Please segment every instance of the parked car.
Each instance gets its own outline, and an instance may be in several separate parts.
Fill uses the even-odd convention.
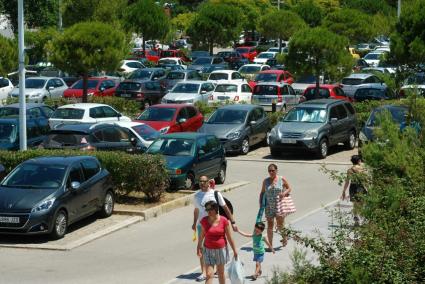
[[[242,57],[238,52],[234,51],[219,51],[216,56],[221,57],[227,62],[230,63],[240,60]]]
[[[274,70],[270,70],[262,71],[255,76],[253,80],[249,82],[249,85],[253,88],[260,82],[282,82],[290,84],[292,84],[294,80],[292,74],[287,71],[282,70],[278,70],[272,69]]]
[[[382,57],[386,55],[385,54],[384,52],[379,52],[373,51],[375,52],[371,52],[365,55],[363,58],[368,64],[369,66],[374,67],[378,66],[379,63]]]
[[[306,89],[307,88],[312,85],[315,84],[316,84],[316,77],[312,75],[305,75],[307,76],[302,76],[296,79],[292,85],[291,85],[297,94],[302,95]],[[323,76],[320,76],[319,80],[320,84],[324,84],[324,80]]]
[[[251,62],[253,62],[254,59],[257,55],[258,54],[256,48],[252,46],[240,46],[235,49],[236,53],[237,52],[243,57],[247,59]]]
[[[146,50],[146,52],[144,52],[142,48],[135,48],[132,53],[133,57],[132,59],[136,59],[140,61],[140,59],[146,59],[151,62],[156,63],[157,63],[160,58],[160,57],[157,51],[155,50]]]
[[[199,101],[207,103],[210,94],[214,91],[215,87],[214,83],[202,81],[185,81],[177,83],[162,99],[161,103],[165,104],[184,103],[189,103],[193,104]]]
[[[44,104],[34,103],[27,103],[26,106],[26,112],[27,118],[37,118],[44,119],[46,120],[46,124],[47,126],[47,121],[53,113],[54,109]],[[14,103],[16,104],[11,104],[0,107],[0,118],[9,118],[18,117],[19,115],[19,111],[20,107],[19,103]]]
[[[35,103],[40,103],[44,102],[48,98],[61,98],[64,92],[68,87],[65,83],[61,78],[53,77],[32,77],[25,79],[25,95],[28,101]],[[19,98],[19,85],[17,85],[11,93],[11,97],[15,98]]]
[[[88,79],[87,86],[87,92],[88,96],[112,96],[114,95],[117,84],[114,80],[105,77],[99,78],[101,77],[92,77]],[[63,98],[81,98],[83,94],[83,79],[80,79],[75,83],[68,89],[63,92]]]
[[[160,68],[145,68],[143,69],[139,69],[131,73],[128,77],[128,79],[142,81],[157,81],[157,80],[161,81],[165,79],[166,73],[164,69]]]
[[[393,74],[391,68],[377,67],[366,67],[361,70],[361,72],[366,73],[377,73],[386,74],[388,75]]]
[[[210,55],[211,54],[207,51],[202,51],[194,50],[196,51],[191,51],[190,56],[190,60],[193,61],[200,57],[209,57]]]
[[[245,78],[250,80],[250,79],[254,78],[255,75],[263,71],[269,70],[271,69],[269,65],[253,64],[246,64],[239,68],[238,72],[245,77]]]
[[[173,50],[170,49],[166,50],[161,50],[160,53],[160,58],[176,57],[180,58],[183,62],[187,63],[191,61],[190,60],[181,50]]]
[[[202,77],[197,71],[193,70],[175,70],[177,71],[172,71],[168,73],[164,81],[163,82],[164,87],[168,90],[172,89],[178,82],[196,80],[202,81]]]
[[[160,103],[162,99],[166,92],[166,88],[158,81],[145,81],[127,80],[120,83],[117,87],[115,91],[115,96],[136,101],[139,102],[142,108],[147,104],[151,105],[154,104]]]
[[[140,122],[132,121],[118,121],[113,123],[113,124],[129,130],[132,134],[133,135],[137,137],[138,139],[146,149],[150,146],[155,139],[159,137],[161,133],[155,129],[148,125]]]
[[[383,86],[367,87],[362,87],[356,90],[354,94],[353,99],[355,102],[362,102],[368,100],[386,100],[393,99],[396,97],[394,92],[389,88],[389,87],[381,85]]]
[[[161,58],[158,62],[158,67],[159,67],[170,70],[173,66],[181,66],[183,70],[184,69],[187,69],[187,65],[178,57],[167,57],[165,58]]]
[[[376,44],[372,43],[359,43],[361,44],[357,44],[355,48],[356,51],[365,52],[371,51],[375,49],[376,48]]]
[[[248,153],[251,147],[259,143],[267,144],[268,135],[271,129],[270,122],[262,107],[253,105],[243,104],[241,105],[228,105],[218,108],[210,117],[199,130],[198,132],[209,134],[213,134],[219,138],[224,147],[227,152],[238,152],[244,155]]]
[[[267,111],[272,111],[272,103],[275,102],[276,104],[276,109],[279,111],[286,111],[287,108],[295,105],[299,103],[301,96],[295,93],[295,92],[290,85],[285,83],[271,82],[257,84],[253,90],[252,100],[252,104],[260,105]]]
[[[320,99],[305,102],[291,109],[285,117],[271,130],[269,138],[269,143],[271,155],[275,157],[283,153],[293,152],[298,150],[314,152],[321,158],[325,158],[330,147],[339,143],[344,143],[348,149],[353,149],[356,144],[357,130],[356,125],[357,121],[355,111],[351,103],[342,100],[326,99]]]
[[[40,147],[47,149],[67,149],[87,151],[111,151],[115,150],[124,151],[128,153],[143,153],[147,148],[139,138],[135,135],[130,130],[111,123],[105,123],[89,124],[66,124],[57,126],[55,129],[50,130]]]
[[[66,234],[68,226],[90,215],[99,212],[101,217],[108,217],[113,213],[114,203],[113,182],[108,171],[102,167],[95,157],[87,156],[78,156],[74,157],[43,157],[30,159],[22,163],[9,173],[0,184],[0,207],[1,217],[0,234],[51,234],[52,238],[57,239],[61,238]]]
[[[58,77],[62,79],[68,87],[72,86],[74,83],[80,79],[80,76],[79,76],[75,74],[70,74],[61,70],[60,70],[53,66],[51,66],[45,68],[39,72],[40,76],[43,77]]]
[[[170,187],[173,189],[185,188],[194,189],[199,177],[205,175],[216,180],[217,185],[225,182],[227,165],[225,156],[225,152],[219,140],[214,135],[199,133],[174,133],[161,136],[147,149],[147,154],[160,154],[164,156],[166,162],[171,184]]]
[[[162,133],[185,132],[195,132],[202,126],[204,117],[194,105],[184,104],[161,104],[152,106],[144,110],[142,114],[134,121],[141,122],[148,125]]]
[[[59,125],[64,124],[91,123],[106,122],[123,120],[124,121],[131,121],[129,117],[124,116],[109,105],[92,103],[80,103],[74,104],[64,105],[56,109],[49,119],[49,124],[51,129],[53,129]]]
[[[123,60],[119,69],[117,70],[119,71],[125,73],[123,74],[128,74],[139,69],[142,69],[146,67],[139,61],[135,60]]]
[[[319,85],[319,93],[320,94],[316,95],[316,86],[314,85],[309,86],[304,92],[303,95],[306,101],[317,99],[326,99],[324,98],[339,99],[345,100],[350,102],[353,100],[351,98],[346,96],[344,92],[340,87],[339,85],[325,84],[321,84],[323,85]]]
[[[377,87],[386,86],[385,83],[380,80],[377,76],[373,74],[356,73],[349,75],[349,76],[342,79],[342,83],[341,86],[346,95],[350,97],[353,97],[356,90],[363,87]]]
[[[363,59],[357,59],[355,65],[353,67],[353,71],[356,72],[363,70],[365,68],[369,67],[369,64]]]
[[[211,73],[208,77],[207,81],[215,83],[219,83],[221,81],[226,81],[241,82],[246,81],[244,77],[237,71],[231,70],[216,70]]]
[[[425,74],[424,72],[420,72],[415,74],[408,77],[404,83],[399,93],[400,97],[406,97],[406,96],[409,92],[416,93],[421,96],[425,98]]]
[[[250,103],[252,98],[252,90],[250,86],[245,82],[224,81],[220,81],[216,86],[214,91],[209,97],[209,103],[220,102]]]
[[[262,64],[266,64],[268,60],[273,59],[275,59],[278,52],[261,52],[254,58],[253,63]]]
[[[12,91],[14,87],[12,83],[9,79],[2,77],[0,77],[0,105],[1,105],[5,104],[8,97]]]
[[[188,69],[197,71],[200,73],[210,73],[215,70],[214,69],[215,67],[219,67],[221,69],[227,69],[228,67],[227,63],[225,62],[223,58],[219,57],[199,57],[191,63],[193,64],[189,66]]]

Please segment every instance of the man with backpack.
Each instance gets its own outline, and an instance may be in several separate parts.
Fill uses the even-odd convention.
[[[207,176],[201,176],[199,180],[199,184],[200,190],[195,194],[194,199],[194,206],[195,204],[193,219],[192,230],[196,231],[198,235],[201,231],[200,224],[200,220],[208,215],[205,209],[205,204],[209,201],[214,201],[219,204],[220,208],[231,223],[234,231],[236,232],[237,230],[236,222],[230,209],[224,198],[220,192],[214,190],[214,188],[210,186],[210,181]],[[200,259],[201,270],[201,274],[196,280],[200,282],[206,280],[206,274],[204,262],[202,256]],[[199,234],[197,237],[199,238]]]

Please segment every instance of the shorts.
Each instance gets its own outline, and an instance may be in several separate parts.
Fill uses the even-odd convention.
[[[262,254],[254,254],[254,256],[253,261],[256,262],[262,263],[264,260],[264,253]]]
[[[228,262],[229,258],[229,255],[227,247],[222,248],[218,249],[209,249],[204,247],[203,250],[203,258],[206,266],[207,265],[211,266],[218,265],[224,265]]]

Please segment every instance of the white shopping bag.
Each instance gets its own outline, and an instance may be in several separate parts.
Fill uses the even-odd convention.
[[[227,271],[231,284],[244,284],[245,282],[245,275],[243,265],[239,259],[237,259],[233,258],[231,262],[227,265]]]

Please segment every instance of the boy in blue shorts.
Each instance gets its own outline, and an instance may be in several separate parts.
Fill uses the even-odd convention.
[[[251,276],[252,280],[256,280],[262,273],[261,267],[261,263],[264,261],[265,248],[264,244],[266,244],[274,254],[276,252],[269,242],[266,237],[265,238],[262,234],[265,228],[265,224],[263,222],[259,222],[254,225],[255,226],[253,234],[248,234],[243,232],[238,229],[237,231],[243,236],[252,238],[253,244],[253,250],[254,256],[253,261],[257,262],[256,263],[256,266],[255,273]]]

